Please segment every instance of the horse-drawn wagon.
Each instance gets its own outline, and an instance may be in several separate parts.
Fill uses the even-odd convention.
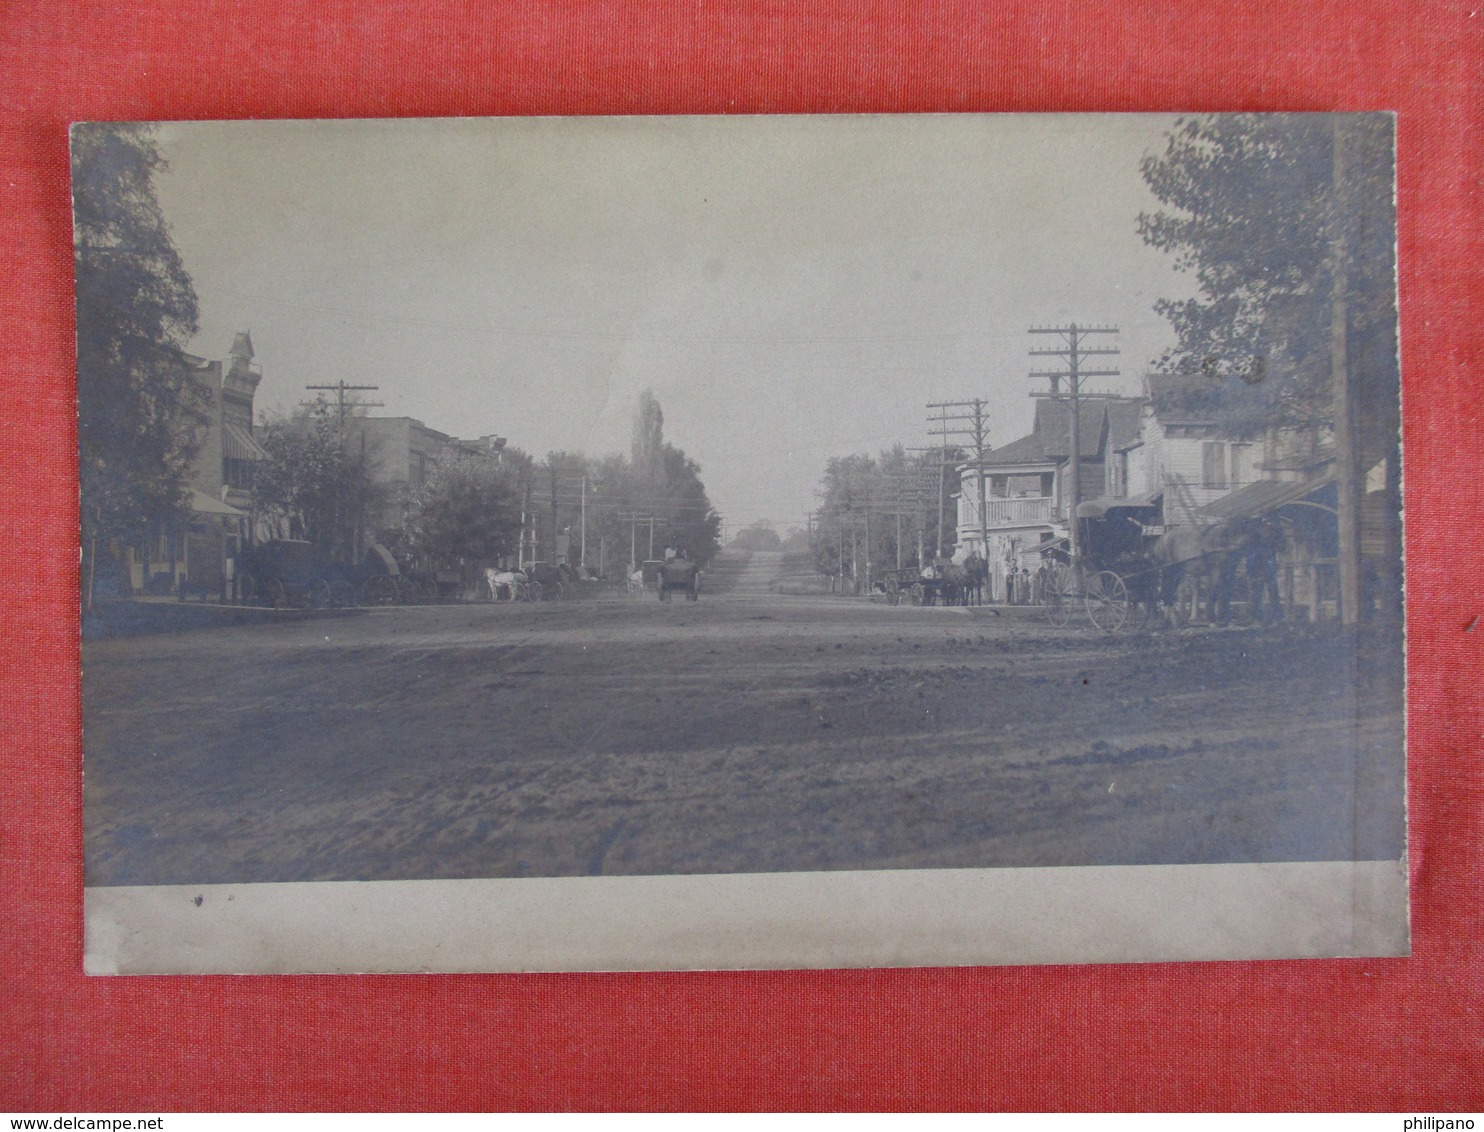
[[[663,602],[670,600],[670,594],[675,591],[684,591],[687,600],[694,601],[698,600],[700,588],[700,572],[695,562],[682,557],[667,559],[662,563],[656,577],[659,600]]]
[[[1276,609],[1276,534],[1270,521],[1244,518],[1167,528],[1157,522],[1158,508],[1146,499],[1084,502],[1078,509],[1081,539],[1080,562],[1071,562],[1066,539],[1056,540],[1037,549],[1049,560],[1045,592],[1047,618],[1054,626],[1065,626],[1077,612],[1084,612],[1094,626],[1109,633],[1123,628],[1141,628],[1156,619],[1177,627],[1204,617],[1212,621],[1228,621],[1236,603],[1245,604],[1254,616],[1261,616],[1263,597]]]
[[[243,604],[265,604],[275,608],[298,606],[337,607],[355,605],[357,596],[353,568],[327,560],[319,555],[310,542],[290,539],[274,539],[242,550],[239,554],[235,579],[238,599]]]

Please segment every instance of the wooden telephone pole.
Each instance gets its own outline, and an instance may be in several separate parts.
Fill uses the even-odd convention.
[[[1084,344],[1089,336],[1120,333],[1117,327],[1086,327],[1073,323],[1065,327],[1032,327],[1028,332],[1034,335],[1059,335],[1062,341],[1055,348],[1030,350],[1031,356],[1064,358],[1065,369],[1034,371],[1029,376],[1050,378],[1050,397],[1060,399],[1060,381],[1067,378],[1070,403],[1069,469],[1070,492],[1066,493],[1071,555],[1074,567],[1080,562],[1081,554],[1079,522],[1077,512],[1080,499],[1080,414],[1081,380],[1087,377],[1117,376],[1120,371],[1087,369],[1082,364],[1084,359],[1094,356],[1119,354],[1119,349],[1090,347]]]
[[[940,425],[940,430],[932,434],[943,438],[946,452],[948,436],[965,437],[973,450],[978,471],[978,494],[981,541],[981,555],[987,558],[987,496],[984,463],[989,447],[986,441],[987,425],[985,418],[985,400],[976,398],[968,401],[929,404],[927,408],[942,410],[941,415],[931,419]],[[949,409],[968,409],[965,413],[949,414]]]
[[[339,433],[343,438],[345,421],[349,410],[357,408],[385,407],[383,402],[361,401],[346,397],[349,393],[379,391],[379,385],[352,385],[341,380],[332,385],[308,385],[304,387],[307,391],[318,392],[332,392],[336,394],[337,414]],[[314,402],[300,402],[303,407],[312,407]]]

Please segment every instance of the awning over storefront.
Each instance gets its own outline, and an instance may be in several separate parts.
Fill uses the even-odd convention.
[[[1260,516],[1313,494],[1329,484],[1332,480],[1326,478],[1316,481],[1297,481],[1263,480],[1249,484],[1201,508],[1197,513],[1201,517],[1219,521]]]
[[[247,513],[204,492],[192,488],[191,497],[191,508],[194,513],[201,515],[215,515],[231,517],[246,517]]]
[[[1042,542],[1034,545],[1020,548],[1019,554],[1023,558],[1035,558],[1053,551],[1058,551],[1065,553],[1069,551],[1069,538],[1063,537]]]
[[[1162,495],[1162,490],[1124,498],[1116,497],[1103,497],[1078,504],[1077,514],[1080,519],[1097,519],[1114,510],[1149,510],[1157,507]]]
[[[249,431],[236,424],[224,422],[222,440],[224,457],[231,460],[259,461],[267,459],[267,453]]]

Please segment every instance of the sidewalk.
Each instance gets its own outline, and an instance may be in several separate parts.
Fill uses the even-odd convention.
[[[281,624],[292,621],[340,618],[361,615],[367,611],[359,608],[311,609],[280,609],[195,602],[181,602],[172,597],[147,598],[95,600],[92,610],[82,617],[82,640],[92,640],[235,626]]]

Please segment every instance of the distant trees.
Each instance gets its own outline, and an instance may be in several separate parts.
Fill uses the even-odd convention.
[[[729,545],[735,549],[749,551],[777,551],[782,549],[783,541],[771,524],[765,521],[760,521],[738,531]]]
[[[652,529],[656,554],[665,545],[682,549],[692,558],[705,564],[718,551],[721,521],[708,498],[698,463],[663,437],[664,416],[658,401],[648,389],[640,394],[635,412],[628,458],[616,455],[585,462],[589,499],[587,563],[595,566],[600,539],[608,549],[607,564],[625,564],[632,554],[639,561],[648,556]]]
[[[523,488],[520,468],[483,453],[455,452],[435,466],[426,483],[409,496],[402,532],[403,545],[411,553],[442,567],[465,563],[487,563],[516,552],[521,529]]]
[[[77,316],[79,461],[85,587],[90,595],[100,543],[134,543],[189,515],[189,481],[209,398],[187,364],[184,347],[197,330],[197,298],[155,197],[154,176],[165,166],[149,127],[121,122],[77,125],[71,135]]]
[[[864,453],[828,459],[816,494],[821,504],[810,540],[810,557],[817,572],[824,575],[846,575],[859,586],[865,585],[868,562],[872,573],[919,563],[919,547],[924,557],[931,557],[938,547],[950,552],[957,535],[951,497],[958,487],[956,470],[942,466],[936,453],[908,454],[900,443],[874,457]]]

